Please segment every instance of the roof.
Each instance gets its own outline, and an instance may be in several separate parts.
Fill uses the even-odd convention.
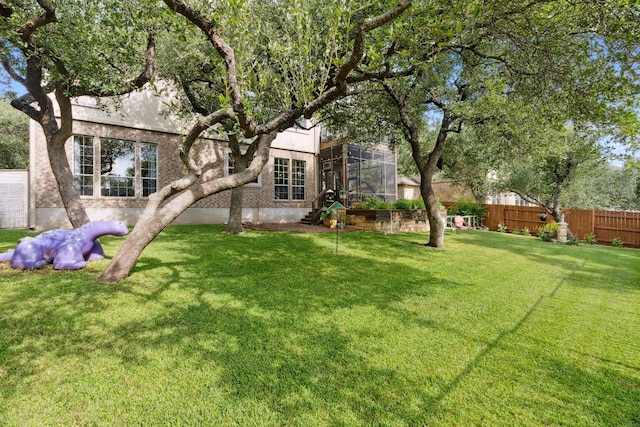
[[[415,186],[419,186],[420,185],[420,181],[413,178],[411,178],[403,176],[399,176],[397,180],[397,185]]]

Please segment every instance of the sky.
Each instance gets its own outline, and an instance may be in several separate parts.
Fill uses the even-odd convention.
[[[26,89],[20,84],[11,79],[7,79],[5,74],[2,72],[0,72],[0,96],[4,95],[7,91],[12,91],[20,95],[26,93]],[[8,82],[5,80],[9,80]]]

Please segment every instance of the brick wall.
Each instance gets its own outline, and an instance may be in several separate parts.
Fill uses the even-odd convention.
[[[246,185],[243,192],[243,208],[304,208],[309,207],[316,194],[316,162],[314,154],[273,148],[269,162],[262,171],[259,184]],[[158,144],[158,189],[183,176],[183,166],[178,155],[181,139],[179,135],[108,125],[76,121],[74,125],[74,134],[92,136],[96,138],[116,138]],[[63,208],[55,180],[48,162],[45,139],[39,126],[34,126],[34,163],[31,167],[35,174],[35,198],[36,208]],[[306,161],[305,201],[290,201],[276,200],[274,196],[273,161],[276,156],[293,160],[302,160]],[[121,208],[140,209],[145,207],[148,198],[140,197],[141,191],[136,191],[136,197],[101,197],[99,177],[94,177],[94,196],[82,196],[83,202],[87,209]],[[194,146],[197,162],[201,164],[207,159],[213,159],[213,168],[205,172],[213,177],[223,176],[226,163],[227,148],[224,142],[211,139],[198,141]],[[230,190],[212,195],[195,203],[193,208],[228,208],[230,201]],[[71,166],[73,143],[69,141],[66,147]],[[99,156],[99,152],[94,152],[94,158]]]

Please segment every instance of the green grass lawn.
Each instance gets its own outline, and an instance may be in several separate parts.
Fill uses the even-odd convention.
[[[425,234],[380,235],[369,233],[341,233],[338,255],[333,234],[302,234],[249,231],[243,236],[226,236],[221,226],[176,226],[168,228],[143,254],[128,280],[114,285],[99,284],[96,279],[108,261],[93,262],[83,271],[61,272],[50,269],[18,272],[0,264],[0,426],[118,425],[395,426],[529,425],[640,426],[640,251],[596,246],[562,246],[531,238],[487,232],[469,232],[446,236],[447,250],[427,249]],[[8,250],[24,232],[1,230],[0,251]],[[123,238],[102,238],[106,253],[113,256]]]

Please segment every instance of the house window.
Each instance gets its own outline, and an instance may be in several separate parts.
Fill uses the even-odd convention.
[[[101,195],[109,197],[135,197],[135,142],[125,140],[101,138],[100,163],[101,185]]]
[[[306,162],[301,160],[292,160],[290,163],[289,159],[274,158],[274,177],[275,199],[280,200],[305,200],[305,180]],[[289,166],[291,163],[291,169]]]
[[[281,158],[274,158],[274,176],[275,198],[277,200],[289,200],[289,160]]]
[[[100,182],[100,195],[106,197],[147,197],[158,190],[158,148],[156,144],[109,138],[100,138],[97,144],[98,138],[87,136],[73,135],[73,172],[75,182],[82,196],[95,196],[94,183]]]
[[[143,197],[147,197],[151,194],[157,192],[157,145],[148,143],[140,143],[141,150],[140,157],[140,167],[142,182],[142,193]]]
[[[297,160],[293,160],[292,163],[292,200],[305,200],[305,161]]]
[[[234,175],[232,174],[236,173],[235,168],[235,160],[232,153],[228,151],[227,160],[227,176]],[[245,185],[250,186],[260,186],[261,182],[260,179],[260,175],[253,180]]]
[[[74,179],[81,196],[93,196],[93,180],[94,164],[93,166],[94,154],[93,137],[87,136],[74,136],[73,155]]]

